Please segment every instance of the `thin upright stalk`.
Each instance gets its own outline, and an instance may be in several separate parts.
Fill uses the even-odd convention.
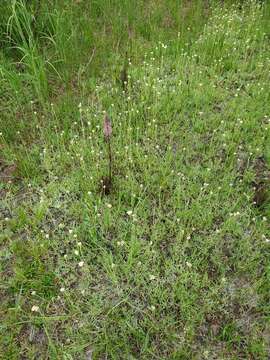
[[[112,157],[111,146],[110,139],[108,139],[108,151],[109,167],[109,179],[111,183],[112,180]]]

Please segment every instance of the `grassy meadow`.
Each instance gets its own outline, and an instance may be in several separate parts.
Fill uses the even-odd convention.
[[[270,352],[270,37],[270,3],[266,1],[140,0],[49,0],[45,1],[1,0],[0,5],[0,354],[0,359],[127,360],[204,360],[270,359]],[[108,144],[102,131],[105,113],[111,120],[112,183],[108,191],[104,192],[104,182],[108,174]]]

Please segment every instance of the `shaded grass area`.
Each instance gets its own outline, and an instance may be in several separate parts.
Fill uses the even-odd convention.
[[[0,105],[1,109],[1,227],[0,249],[1,263],[0,351],[4,359],[34,358],[55,359],[267,359],[269,355],[269,219],[270,215],[269,186],[270,158],[269,115],[269,6],[247,1],[243,6],[213,2],[185,2],[75,1],[27,2],[15,1],[12,8],[7,2],[1,23],[2,36]],[[102,123],[105,110],[112,120],[113,190],[107,197],[100,193],[100,181],[107,173],[107,152],[102,133]],[[126,92],[122,88],[121,75],[124,66],[126,73]]]

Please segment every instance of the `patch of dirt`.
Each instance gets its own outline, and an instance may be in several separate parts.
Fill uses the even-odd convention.
[[[47,336],[42,328],[29,324],[25,324],[21,329],[19,334],[18,337],[18,341],[20,345],[22,354],[29,345],[30,344],[35,345],[36,352],[35,353],[36,358],[40,358],[45,351],[43,351],[47,348],[48,344]]]
[[[28,334],[28,338],[30,343],[41,344],[47,343],[46,342],[46,336],[43,330],[43,329],[35,327],[36,326],[30,326],[29,329]]]
[[[259,300],[259,296],[254,288],[247,278],[243,277],[240,277],[228,282],[225,288],[225,296],[227,297],[227,301],[228,312],[230,313],[230,317],[233,318],[238,329],[244,336],[248,336],[252,331],[253,327],[256,326],[261,315],[258,309],[260,298]]]
[[[255,174],[255,179],[253,183],[252,184],[254,188],[254,197],[253,199],[254,205],[260,208],[266,204],[270,199],[269,200],[270,176],[270,170],[267,165],[266,161],[264,157],[258,157],[255,161],[253,166]]]
[[[8,191],[4,189],[0,189],[0,200],[4,200],[6,196],[7,192]]]
[[[16,180],[16,172],[17,168],[16,164],[12,164],[8,165],[5,163],[3,159],[0,159],[0,181],[5,182],[14,182],[12,181]]]

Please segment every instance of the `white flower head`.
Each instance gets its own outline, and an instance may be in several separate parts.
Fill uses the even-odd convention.
[[[35,305],[33,305],[31,309],[32,312],[38,312],[39,310],[39,306]]]

